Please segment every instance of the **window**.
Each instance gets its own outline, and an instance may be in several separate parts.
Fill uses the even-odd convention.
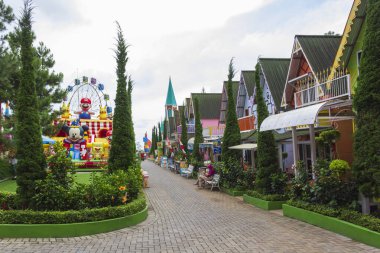
[[[361,59],[362,55],[362,51],[358,51],[357,54],[357,62],[358,72],[358,76],[360,73],[359,72]]]
[[[249,116],[249,109],[245,109],[245,116]]]

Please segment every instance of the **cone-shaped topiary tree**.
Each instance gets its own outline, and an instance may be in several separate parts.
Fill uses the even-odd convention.
[[[163,124],[163,145],[162,143],[163,149],[163,155],[165,156],[167,155],[166,148],[167,131],[166,121],[166,117],[165,120],[163,122],[164,126]]]
[[[182,130],[181,137],[181,141],[184,146],[184,149],[187,153],[187,142],[188,144],[187,129],[186,120],[184,112],[184,105],[181,109],[180,114],[181,112],[181,126]]]
[[[129,110],[129,101],[127,89],[126,64],[128,60],[127,51],[128,46],[125,41],[124,36],[119,23],[117,23],[117,47],[115,51],[117,66],[116,72],[117,76],[117,86],[115,104],[115,111],[113,119],[113,137],[111,143],[111,147],[109,159],[109,170],[112,172],[118,170],[128,171],[128,167],[132,165],[134,157],[134,153],[131,149],[130,141],[129,141],[131,129],[127,122],[131,120]]]
[[[232,85],[235,72],[233,65],[233,59],[231,59],[229,66],[228,74],[227,91],[227,99],[228,97],[227,106],[226,121],[226,125],[223,138],[222,149],[222,160],[225,162],[230,161],[231,159],[238,162],[242,154],[242,151],[229,149],[232,146],[239,145],[241,140],[240,131],[237,118],[235,105],[235,99],[237,99],[233,97],[233,89]]]
[[[130,165],[134,165],[134,158],[133,160],[134,155],[136,152],[136,145],[134,127],[133,123],[132,110],[132,94],[134,83],[131,78],[131,76],[129,76],[128,81],[127,93],[128,97],[128,104],[127,102],[128,109],[127,120],[126,124],[128,125],[129,131],[127,138],[128,138],[128,144],[129,148],[128,157],[132,157],[132,162]]]
[[[16,115],[17,119],[16,130],[17,156],[18,161],[17,166],[17,192],[24,206],[27,207],[34,204],[30,202],[35,193],[35,181],[46,178],[46,170],[45,172],[46,163],[42,144],[41,129],[38,110],[38,103],[36,94],[35,71],[33,62],[34,58],[32,45],[34,38],[32,27],[32,2],[29,0],[25,0],[21,17],[18,24],[21,34],[21,78],[18,90],[16,109]]]
[[[359,76],[353,103],[355,109],[357,113],[356,122],[356,129],[354,139],[354,154],[355,159],[353,164],[353,168],[359,185],[359,191],[366,197],[380,196],[380,103],[380,62],[379,58],[380,52],[380,34],[379,30],[380,24],[380,2],[377,0],[368,0],[365,31],[365,36],[363,44],[363,52],[360,64],[360,76]]]
[[[278,163],[277,152],[275,144],[275,140],[272,131],[266,131],[260,132],[259,130],[257,141],[257,155],[258,159],[257,164],[257,172],[255,185],[255,189],[259,192],[265,194],[271,194],[284,191],[282,189],[273,189],[272,184],[272,178],[275,174],[280,173]],[[256,90],[257,113],[258,121],[258,129],[260,129],[261,124],[265,118],[269,116],[268,110],[264,100],[263,93],[260,81],[260,68],[259,63],[257,63],[255,72]]]
[[[194,102],[195,120],[195,133],[193,149],[192,157],[198,162],[201,162],[203,159],[199,150],[199,144],[203,142],[204,141],[203,136],[203,131],[202,124],[200,119],[199,104],[198,98],[194,98],[193,104]]]

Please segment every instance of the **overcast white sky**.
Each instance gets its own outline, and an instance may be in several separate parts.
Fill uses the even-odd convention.
[[[169,76],[171,76],[177,101],[179,105],[192,92],[200,92],[203,86],[207,92],[222,92],[222,82],[226,79],[229,60],[235,56],[235,70],[253,70],[259,55],[265,57],[290,57],[294,34],[322,34],[331,30],[341,35],[353,0],[194,0],[190,1],[172,0],[102,0],[34,0],[34,30],[38,41],[42,41],[52,50],[56,63],[55,70],[64,74],[64,87],[73,82],[77,75],[95,77],[106,86],[105,90],[114,100],[116,87],[115,61],[113,53],[116,31],[115,20],[119,21],[127,41],[130,45],[127,70],[135,82],[133,97],[133,112],[136,140],[142,143],[142,138],[146,130],[150,136],[151,129],[164,115],[164,106]],[[16,14],[19,15],[23,0],[5,0],[5,3],[12,6]],[[239,80],[239,72],[234,79]]]

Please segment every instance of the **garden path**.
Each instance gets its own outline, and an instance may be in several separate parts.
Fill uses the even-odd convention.
[[[193,185],[194,181],[183,178],[155,165],[146,160],[141,166],[150,173],[150,187],[145,191],[149,200],[149,216],[146,221],[134,227],[97,235],[72,238],[20,239],[0,239],[0,252],[289,252],[346,252],[380,252],[380,250],[375,249],[347,238],[311,225],[282,216],[277,213],[264,211],[246,204],[241,199],[232,197],[223,193],[198,188]]]

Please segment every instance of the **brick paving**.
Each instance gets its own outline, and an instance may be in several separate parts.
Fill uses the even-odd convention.
[[[134,227],[97,235],[71,238],[19,239],[0,239],[0,252],[144,252],[285,252],[339,252],[380,252],[376,249],[314,226],[282,216],[275,212],[267,212],[243,203],[241,199],[232,197],[222,193],[198,188],[193,185],[194,180],[188,180],[146,161],[142,165],[150,174],[150,187],[145,191],[149,200],[149,218],[144,222]]]

